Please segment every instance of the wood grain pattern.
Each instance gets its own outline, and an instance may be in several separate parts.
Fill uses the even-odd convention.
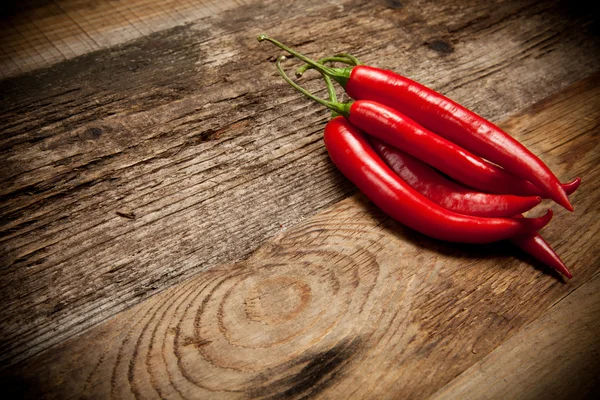
[[[433,396],[431,400],[452,398],[468,400],[473,399],[549,399],[597,398],[600,394],[600,341],[600,274],[596,273],[590,280],[563,299],[550,310],[470,368]]]
[[[479,246],[449,244],[426,238],[388,219],[360,194],[353,196],[279,234],[242,262],[210,269],[147,300],[74,339],[67,340],[40,355],[4,371],[3,382],[11,382],[14,396],[58,398],[71,397],[131,398],[327,398],[427,398],[473,365],[545,312],[564,314],[555,304],[576,289],[587,293],[597,286],[600,263],[599,219],[592,217],[599,212],[600,153],[595,138],[600,128],[600,81],[596,75],[510,119],[504,126],[520,127],[528,138],[556,140],[548,153],[560,160],[559,173],[566,167],[580,172],[585,183],[573,197],[576,210],[573,214],[556,208],[556,219],[542,232],[572,268],[575,278],[566,283],[527,257],[513,257],[519,253],[507,243]],[[560,331],[571,349],[583,353],[596,348],[597,340],[577,342],[578,329]],[[588,316],[596,315],[597,303]],[[578,368],[594,367],[583,362]],[[547,372],[550,365],[537,366]]]
[[[0,359],[5,367],[34,355],[206,269],[247,257],[270,237],[348,196],[355,189],[331,167],[320,140],[326,112],[290,91],[275,74],[271,60],[278,51],[253,39],[264,30],[313,56],[347,49],[372,63],[400,71],[447,94],[485,116],[496,120],[516,111],[597,70],[599,41],[590,31],[593,21],[586,13],[572,13],[556,2],[504,2],[497,4],[452,1],[362,4],[358,2],[311,1],[286,7],[277,2],[253,2],[187,26],[156,33],[126,45],[80,57],[50,68],[0,82],[1,137],[0,274]],[[565,135],[565,125],[558,131],[549,130],[530,135],[527,130],[512,132],[546,160],[563,180],[580,172],[591,189],[597,160],[596,142],[587,134]],[[547,234],[569,262],[578,260],[571,240],[597,231],[572,232],[574,213]],[[322,86],[315,76],[307,81],[310,89]],[[595,205],[591,203],[578,209],[593,212]],[[557,124],[572,120],[568,113]],[[579,107],[593,107],[595,99]]]
[[[95,51],[124,43],[150,34],[216,15],[224,11],[244,4],[245,0],[163,0],[159,1],[143,0],[102,0],[98,1],[78,0],[63,0],[47,1],[26,0],[17,2],[11,1],[1,6],[0,35],[2,43],[0,50],[0,79],[48,66]]]

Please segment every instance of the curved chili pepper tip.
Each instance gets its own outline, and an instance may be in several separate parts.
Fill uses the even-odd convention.
[[[261,34],[257,36],[257,40],[260,42],[261,42],[267,39],[269,37],[265,34]]]
[[[541,229],[549,223],[553,216],[553,211],[549,208],[546,213],[540,217],[528,219],[528,221],[530,224],[531,231],[537,231]]]
[[[569,211],[572,212],[574,211],[574,208],[568,199],[566,192],[565,193],[563,189],[563,194],[559,197],[554,200],[559,204]]]
[[[535,234],[529,234],[517,236],[511,239],[511,242],[535,258],[559,272],[569,279],[572,279],[572,274],[564,263],[548,243],[538,234],[534,233]],[[517,216],[517,218],[523,218],[522,214]]]
[[[575,192],[580,185],[582,180],[578,177],[576,177],[573,181],[566,183],[565,183],[561,185],[563,189],[567,195],[570,195]]]

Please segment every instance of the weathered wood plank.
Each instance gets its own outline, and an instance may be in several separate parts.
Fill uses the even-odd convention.
[[[0,5],[0,35],[2,42],[0,49],[0,78],[4,78],[44,67],[98,50],[121,44],[150,34],[216,15],[225,10],[234,8],[244,4],[245,0],[163,0],[158,2],[150,0],[101,0],[92,2],[85,0],[64,0],[48,1],[25,0],[16,2],[12,1]]]
[[[600,274],[596,273],[591,280],[580,287],[535,321],[470,368],[433,396],[431,399],[498,399],[502,398],[519,399],[549,399],[597,398],[600,394],[600,339],[597,334],[600,330]]]
[[[313,1],[284,7],[277,2],[257,2],[191,25],[148,36],[129,45],[81,57],[45,70],[0,82],[1,137],[0,274],[0,359],[6,366],[37,353],[205,269],[245,257],[280,230],[346,197],[355,190],[331,167],[320,141],[326,112],[287,89],[266,60],[279,52],[254,40],[256,34],[265,31],[316,56],[343,50],[355,52],[366,61],[401,71],[451,96],[493,120],[515,111],[596,70],[600,53],[597,39],[586,30],[591,22],[588,15],[570,15],[554,2],[509,2],[495,5],[479,2],[408,2],[398,9],[393,3],[361,4],[354,2]],[[592,148],[597,144],[584,135],[552,153],[538,137],[525,137],[513,132],[546,160],[563,180],[589,168],[579,154],[571,152],[573,143]],[[315,77],[307,83],[310,88],[323,86]],[[569,139],[557,134],[551,140]]]
[[[556,143],[546,154],[561,161],[558,171],[577,170],[585,182],[573,198],[576,210],[573,214],[555,207],[556,217],[542,232],[572,268],[575,278],[565,283],[528,257],[514,258],[518,251],[507,244],[464,246],[430,240],[388,219],[361,195],[355,195],[281,233],[243,262],[210,269],[149,299],[85,333],[5,371],[2,379],[20,396],[120,398],[125,397],[162,398],[302,398],[317,395],[324,398],[426,398],[479,361],[504,342],[555,304],[600,273],[600,222],[596,217],[600,207],[600,154],[596,138],[600,128],[600,81],[597,75],[512,118],[505,126],[520,127],[526,138]],[[577,330],[566,330],[560,339],[573,344],[568,348],[582,353],[593,348],[577,347]]]

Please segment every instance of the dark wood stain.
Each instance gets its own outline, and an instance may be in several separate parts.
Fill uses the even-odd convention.
[[[300,371],[290,376],[261,387],[258,382],[249,394],[251,398],[285,399],[292,398],[306,398],[316,396],[344,376],[344,370],[353,357],[358,356],[358,350],[361,346],[362,339],[358,336],[345,340],[328,350],[300,358],[291,362],[287,366],[294,369],[302,364]],[[285,366],[276,368],[273,373],[279,375],[285,373]],[[270,372],[264,375],[269,376]]]
[[[385,4],[388,8],[395,9],[399,9],[404,7],[403,3],[401,1],[397,0],[385,0]]]
[[[100,127],[90,127],[85,130],[82,135],[82,139],[86,139],[93,140],[99,139],[100,137],[103,133],[103,129]]]
[[[444,55],[447,54],[454,52],[454,48],[450,42],[440,39],[436,39],[429,42],[428,41],[427,46],[431,49],[439,53]]]

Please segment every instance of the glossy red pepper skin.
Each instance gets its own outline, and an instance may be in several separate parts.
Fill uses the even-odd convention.
[[[510,239],[512,243],[540,261],[556,270],[570,279],[572,278],[572,274],[564,263],[548,243],[544,240],[542,236],[537,233],[528,233],[528,234],[517,236]],[[568,195],[572,194],[579,186],[581,181],[578,177],[575,180],[567,184],[563,184],[563,188]],[[522,214],[516,217],[523,217]]]
[[[528,235],[517,236],[509,240],[524,251],[540,261],[556,270],[570,279],[572,278],[572,274],[561,259],[547,242],[538,234],[526,234]]]
[[[522,203],[524,208],[527,200],[536,199],[516,197],[518,203],[512,203],[514,196],[492,195],[470,191],[466,188],[445,178],[431,167],[417,159],[374,138],[369,138],[373,148],[386,164],[402,179],[426,197],[447,209],[464,214],[486,217],[513,216],[517,218],[523,218],[520,211],[515,212]],[[514,237],[509,239],[513,244],[540,261],[556,270],[570,279],[572,275],[567,267],[553,249],[537,232],[527,234]],[[577,177],[574,181],[561,185],[569,196],[579,187],[581,180]],[[508,215],[502,215],[505,210]]]
[[[578,177],[572,181],[567,183],[561,184],[561,185],[563,189],[567,195],[570,195],[575,192],[580,185],[582,180]]]
[[[354,125],[366,133],[410,154],[443,172],[460,182],[475,189],[489,193],[527,195],[532,192],[539,191],[532,184],[493,165],[446,139],[426,129],[400,112],[392,108],[370,100],[356,100],[350,107],[348,119]]]
[[[476,192],[447,179],[427,164],[416,158],[375,138],[369,138],[373,148],[394,173],[420,193],[441,206],[447,209],[460,214],[484,217],[511,217],[529,210],[539,204],[542,199],[534,196],[524,197],[509,195],[501,195]]]
[[[348,78],[336,79],[343,84],[349,96],[355,99],[366,99],[375,101],[396,109],[430,130],[439,134],[467,150],[501,166],[508,171],[532,183],[545,192],[548,197],[569,210],[573,210],[566,194],[562,189],[559,180],[541,160],[512,137],[490,122],[448,98],[412,80],[390,71],[360,65],[352,68]]]
[[[363,133],[342,117],[336,117],[326,125],[324,137],[325,145],[333,162],[347,178],[355,184],[372,202],[393,219],[413,229],[433,238],[454,242],[475,243],[486,243],[505,239],[539,230],[550,221],[552,214],[550,210],[544,217],[527,219],[497,218],[485,218],[463,215],[449,211],[423,196],[401,179],[384,163],[371,146]]]

